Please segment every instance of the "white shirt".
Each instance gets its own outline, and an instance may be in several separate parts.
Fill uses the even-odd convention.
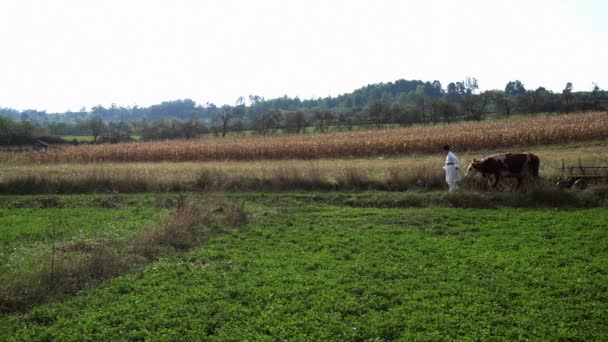
[[[454,167],[458,168],[460,167],[460,163],[458,157],[451,151],[449,151],[446,157],[446,161],[445,162],[446,166],[449,166],[454,165]]]

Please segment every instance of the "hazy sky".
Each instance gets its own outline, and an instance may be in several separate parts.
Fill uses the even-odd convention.
[[[52,112],[100,105],[146,106],[168,100],[190,98],[199,103],[234,104],[237,97],[255,94],[268,98],[285,95],[303,98],[335,96],[368,84],[404,79],[439,80],[444,84],[471,76],[477,78],[482,89],[502,89],[509,80],[520,79],[528,89],[542,86],[560,92],[568,81],[573,82],[574,90],[591,90],[593,81],[608,90],[608,0],[417,0],[413,1],[269,0],[165,0],[0,0],[0,107],[46,110]]]

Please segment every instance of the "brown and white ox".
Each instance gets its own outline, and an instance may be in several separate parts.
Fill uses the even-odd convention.
[[[496,188],[502,176],[503,177],[513,177],[517,178],[517,183],[516,190],[520,188],[523,180],[527,178],[539,179],[539,158],[535,155],[531,153],[517,153],[506,153],[493,155],[480,160],[473,160],[469,165],[465,177],[474,176],[477,172],[481,173],[484,178],[489,179],[490,174],[494,176],[494,181],[491,188]]]

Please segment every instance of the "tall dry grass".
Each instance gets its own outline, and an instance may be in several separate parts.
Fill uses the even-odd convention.
[[[443,169],[444,156],[438,154],[387,158],[296,160],[203,162],[114,163],[0,164],[0,193],[11,194],[115,192],[127,193],[138,192],[245,190],[375,189],[396,190],[419,189],[440,189],[445,187]],[[583,144],[538,147],[529,151],[539,155],[541,162],[540,174],[543,178],[556,179],[560,177],[560,169],[563,159],[566,165],[577,165],[579,157],[585,165],[608,165],[608,142],[596,141]],[[501,151],[501,150],[472,152],[457,152],[465,169],[467,161]],[[477,187],[476,181],[469,185]]]
[[[534,146],[538,145],[602,139],[608,138],[608,116],[604,113],[584,113],[546,117],[533,117],[491,122],[474,122],[455,124],[447,126],[418,127],[373,131],[345,132],[329,134],[299,135],[214,139],[182,140],[155,142],[134,142],[126,144],[73,146],[58,150],[51,150],[45,153],[0,153],[0,162],[27,163],[75,163],[108,161],[121,162],[172,161],[176,162],[195,161],[228,160],[306,159],[352,157],[422,153],[433,153],[439,151],[441,146],[447,143],[454,145],[460,150],[498,149],[503,147]]]

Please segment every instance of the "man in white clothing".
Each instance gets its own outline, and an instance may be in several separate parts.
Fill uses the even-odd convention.
[[[459,189],[457,183],[460,179],[459,171],[460,163],[458,158],[451,150],[451,148],[448,144],[443,147],[443,152],[446,156],[445,165],[443,168],[445,171],[446,177],[446,181],[449,187],[449,192],[453,192]]]

